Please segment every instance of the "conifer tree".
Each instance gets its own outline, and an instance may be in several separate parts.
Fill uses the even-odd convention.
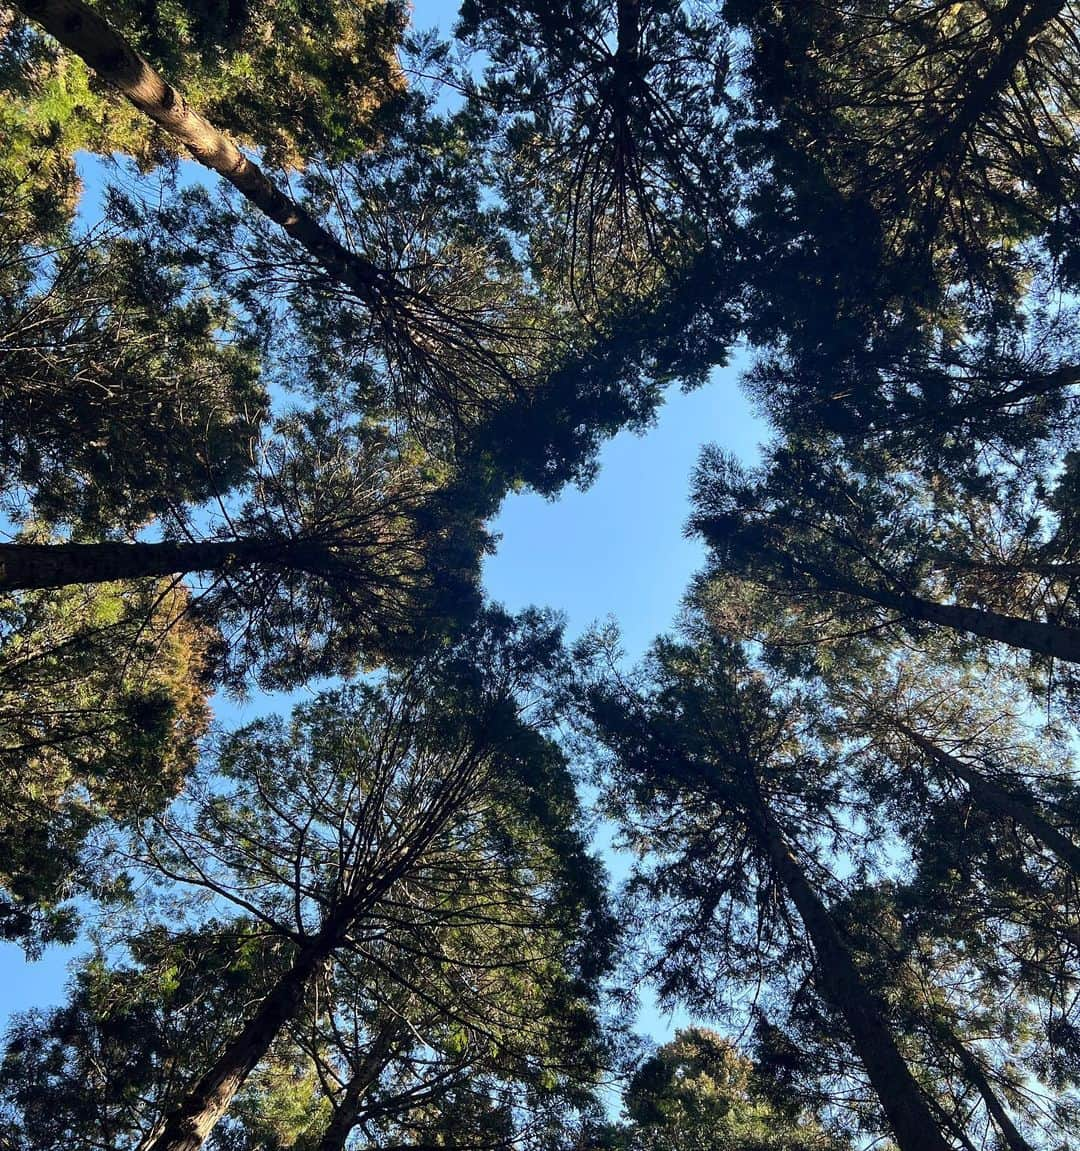
[[[654,924],[653,970],[665,996],[718,1011],[737,983],[778,981],[793,964],[801,964],[859,1058],[901,1149],[949,1146],[874,992],[859,975],[856,957],[830,905],[828,845],[844,841],[843,777],[838,760],[812,742],[813,709],[793,691],[777,698],[766,679],[752,671],[738,648],[717,637],[696,645],[659,641],[637,681],[603,678],[586,689],[586,708],[598,736],[611,751],[609,804],[640,859],[629,888],[637,896],[639,924]]]
[[[574,825],[576,802],[561,754],[522,718],[530,682],[559,658],[558,635],[547,622],[530,616],[516,622],[496,615],[441,660],[425,660],[381,686],[362,685],[321,696],[296,711],[291,724],[262,720],[225,741],[209,774],[171,814],[149,825],[134,856],[171,891],[190,891],[218,918],[206,928],[246,955],[267,956],[237,984],[241,999],[194,1066],[188,1052],[151,1049],[146,1074],[163,1078],[167,1092],[130,1111],[118,1143],[157,1149],[197,1148],[210,1136],[254,1071],[299,1042],[320,1080],[312,1117],[331,1147],[362,1120],[408,1123],[429,1087],[467,1070],[498,1094],[500,1081],[549,1093],[570,1077],[570,1095],[587,1079],[599,1050],[594,1018],[597,977],[605,970],[610,931],[597,874]],[[74,1092],[77,1109],[90,1108],[89,1146],[99,1111],[67,1077],[27,1087],[19,1061],[12,1083],[17,1118],[47,1105],[49,1091]],[[358,1098],[349,1099],[346,1071],[380,1078],[364,1061],[380,1049],[404,1081],[381,1083],[366,1114]],[[409,1074],[427,1046],[444,1062],[414,1099]],[[15,1050],[53,1041],[31,1025]],[[176,908],[198,930],[199,900]],[[103,1104],[120,1107],[105,1083]],[[188,1068],[179,1083],[168,1065]],[[152,1028],[147,1043],[165,1043]]]

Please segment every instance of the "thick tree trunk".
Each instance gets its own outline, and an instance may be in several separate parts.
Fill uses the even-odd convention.
[[[840,1012],[847,1024],[857,1051],[902,1151],[951,1151],[926,1101],[863,982],[831,916],[806,877],[764,801],[754,814],[755,830],[776,869],[805,926],[814,949],[817,984],[826,999]]]
[[[213,1066],[187,1094],[181,1103],[165,1119],[162,1125],[141,1147],[139,1151],[197,1151],[227,1110],[237,1092],[287,1023],[300,1012],[310,980],[340,942],[341,928],[336,922],[322,931],[300,951],[293,965],[280,979],[236,1038],[229,1044]]]
[[[981,1065],[961,1041],[950,1033],[945,1041],[960,1061],[965,1076],[978,1092],[992,1120],[998,1128],[1010,1151],[1034,1151],[1031,1145],[1018,1130],[988,1081]]]
[[[69,543],[50,545],[28,544],[0,544],[0,590],[23,590],[60,587],[73,584],[90,584],[201,571],[218,571],[232,565],[275,560],[280,562],[286,554],[285,545],[250,539],[215,541],[138,543],[110,542],[87,544]]]
[[[896,727],[929,757],[950,773],[964,781],[976,803],[992,814],[1011,819],[1023,827],[1080,879],[1080,847],[1054,827],[1026,798],[1016,795],[987,777],[960,759],[945,751],[913,729],[896,721]]]
[[[16,0],[17,7],[84,62],[184,147],[200,163],[227,179],[256,207],[302,245],[339,281],[372,307],[386,302],[399,288],[387,274],[367,260],[348,250],[303,208],[280,190],[256,163],[245,157],[233,142],[188,105],[185,99],[95,11],[80,0]]]

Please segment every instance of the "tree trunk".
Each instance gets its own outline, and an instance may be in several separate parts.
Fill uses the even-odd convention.
[[[961,1041],[950,1032],[944,1040],[960,1061],[965,1076],[977,1090],[989,1114],[1001,1133],[1010,1151],[1034,1151],[1031,1145],[1018,1130],[988,1081],[981,1065]]]
[[[358,1121],[361,1099],[392,1058],[397,1041],[405,1029],[400,1020],[394,1020],[380,1030],[369,1050],[357,1066],[334,1110],[332,1117],[318,1145],[317,1151],[344,1151],[348,1137]]]
[[[227,1046],[214,1065],[194,1086],[153,1135],[141,1145],[140,1151],[197,1151],[227,1110],[237,1092],[286,1024],[297,1015],[303,1003],[310,980],[340,942],[341,926],[334,920],[300,951],[293,965],[279,980],[235,1039]]]
[[[945,751],[917,732],[895,720],[896,727],[927,755],[946,770],[964,781],[975,801],[990,813],[1014,820],[1050,851],[1080,879],[1080,847],[1055,827],[1033,807],[1030,801],[1007,790],[961,760]]]
[[[813,945],[817,983],[827,1001],[839,1011],[847,1023],[855,1047],[902,1151],[951,1151],[932,1116],[930,1108],[864,984],[830,914],[808,880],[763,800],[754,812],[754,828],[777,871],[806,928]]]
[[[402,829],[396,851],[360,885],[342,884],[352,888],[314,937],[300,950],[293,965],[276,983],[244,1028],[153,1134],[140,1145],[139,1151],[197,1151],[231,1104],[232,1099],[283,1028],[301,1009],[309,982],[324,963],[347,942],[350,929],[404,875],[452,815],[468,776],[465,768],[460,778],[431,805],[425,816],[407,835]]]
[[[942,604],[910,594],[887,591],[838,578],[832,573],[809,569],[827,587],[892,608],[912,618],[969,633],[1016,648],[1050,656],[1072,663],[1080,663],[1080,629],[1067,627],[954,604]]]
[[[60,587],[73,584],[90,584],[201,571],[219,571],[230,565],[283,559],[288,545],[253,539],[238,539],[226,541],[131,543],[122,542],[42,544],[0,544],[0,590],[23,590]]]
[[[188,105],[185,99],[95,11],[80,0],[16,0],[17,7],[84,62],[184,147],[200,163],[227,179],[257,208],[309,251],[334,278],[352,290],[360,300],[373,307],[386,303],[390,296],[401,290],[387,274],[366,259],[348,250],[301,206],[280,190],[256,163],[244,156],[233,142]]]

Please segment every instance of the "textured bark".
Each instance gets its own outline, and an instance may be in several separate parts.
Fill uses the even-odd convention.
[[[279,189],[255,162],[245,157],[236,144],[188,105],[185,99],[95,11],[80,0],[16,0],[16,6],[92,69],[191,153],[194,159],[230,182],[257,208],[303,246],[338,280],[369,305],[378,306],[400,289],[387,274],[367,260],[348,250],[303,208]]]
[[[202,571],[220,571],[232,565],[282,561],[288,556],[285,545],[260,540],[239,539],[227,541],[216,541],[137,543],[113,542],[86,544],[0,544],[0,590],[23,590],[60,587],[73,584],[89,584]]]
[[[229,1044],[213,1066],[187,1094],[179,1106],[168,1115],[160,1128],[142,1146],[140,1151],[197,1151],[227,1110],[237,1092],[283,1028],[300,1010],[311,978],[339,944],[344,927],[335,920],[300,951],[293,965],[280,979],[236,1038]]]
[[[892,1129],[901,1151],[951,1151],[920,1089],[900,1053],[874,1001],[867,990],[829,912],[805,876],[772,815],[763,802],[753,812],[753,830],[761,842],[804,923],[814,949],[816,981],[826,1000],[841,1013],[849,1029],[854,1045]]]
[[[947,771],[962,780],[968,787],[973,799],[988,812],[1013,820],[1022,826],[1080,879],[1080,847],[1051,824],[1026,797],[1019,796],[998,784],[960,759],[952,755],[906,725],[897,722],[896,727],[928,756]]]

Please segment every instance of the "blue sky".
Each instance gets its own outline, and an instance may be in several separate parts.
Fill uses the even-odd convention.
[[[488,594],[513,610],[536,602],[564,611],[571,637],[611,613],[619,622],[628,656],[638,656],[658,632],[668,628],[687,582],[705,555],[700,541],[685,538],[683,528],[689,513],[688,491],[690,475],[703,443],[716,441],[750,461],[766,432],[738,388],[736,368],[717,370],[708,384],[688,394],[670,391],[656,426],[642,437],[624,431],[603,449],[600,475],[587,491],[566,490],[555,503],[529,492],[509,496],[494,528],[502,536],[497,553],[485,562],[484,581]]]
[[[636,659],[656,635],[670,627],[687,583],[704,558],[699,541],[685,539],[689,478],[703,444],[716,441],[750,462],[766,432],[737,386],[738,365],[715,372],[708,384],[687,395],[672,389],[654,427],[642,436],[624,431],[603,448],[599,476],[588,490],[569,489],[553,502],[528,492],[509,496],[493,528],[501,538],[496,552],[485,561],[484,582],[488,595],[513,610],[533,604],[556,608],[565,614],[571,639],[594,623],[613,615],[619,622],[627,655]],[[25,964],[20,949],[0,942],[0,1027],[10,1012],[60,1001],[71,949],[52,948],[36,964]],[[420,27],[447,26],[450,5],[425,0],[415,5],[415,23]],[[259,697],[220,716],[225,723],[242,722],[268,710],[268,701]],[[647,1005],[638,1025],[660,1038],[669,1026]]]

